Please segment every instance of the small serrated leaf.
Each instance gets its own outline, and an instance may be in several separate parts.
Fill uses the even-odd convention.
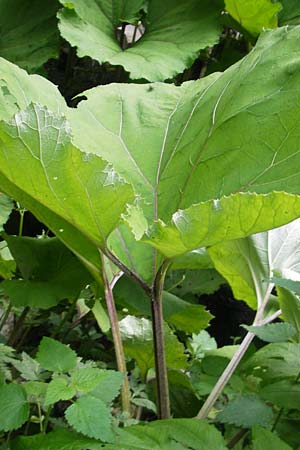
[[[7,432],[19,428],[28,419],[29,413],[29,407],[26,396],[26,392],[21,385],[13,384],[8,384],[0,386],[0,398],[1,402],[0,413],[0,430]]]
[[[250,428],[256,425],[267,426],[270,424],[273,418],[273,412],[271,408],[256,395],[245,395],[237,397],[232,401],[226,405],[222,412],[218,414],[217,419],[218,421],[238,426],[244,428]]]
[[[41,368],[39,363],[28,355],[27,353],[23,352],[22,351],[21,358],[22,356],[22,361],[16,360],[13,363],[14,367],[20,372],[20,376],[26,380],[30,381],[34,381],[39,380],[39,375],[41,371]]]
[[[288,323],[273,323],[260,326],[252,326],[242,325],[246,330],[253,333],[258,337],[264,341],[269,342],[285,342],[287,341],[296,334],[296,330],[294,326]]]
[[[118,394],[120,390],[122,383],[124,379],[124,375],[123,373],[111,370],[107,370],[103,369],[101,372],[101,379],[98,384],[93,390],[91,394],[95,397],[101,400],[106,404],[110,404]]]
[[[46,393],[45,404],[47,406],[55,403],[61,400],[69,400],[75,395],[76,391],[73,385],[68,384],[68,380],[66,378],[58,377],[51,381],[48,385]]]
[[[38,349],[36,359],[43,368],[50,371],[62,373],[67,372],[75,368],[76,364],[77,357],[75,352],[67,346],[51,338],[43,337]]]
[[[112,442],[114,439],[114,435],[112,430],[111,415],[109,409],[101,400],[90,395],[86,395],[81,397],[72,405],[66,410],[65,416],[69,424],[77,431],[88,437],[99,439],[105,442]]]

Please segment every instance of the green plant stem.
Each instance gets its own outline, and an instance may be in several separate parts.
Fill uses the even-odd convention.
[[[22,326],[30,309],[28,306],[24,308],[24,309],[17,321],[11,334],[8,340],[8,345],[13,346],[14,346],[21,331]]]
[[[250,345],[255,335],[254,333],[248,332],[242,342],[239,348],[232,358],[219,379],[208,397],[196,417],[196,418],[201,420],[207,418],[208,414],[223,391],[226,385],[230,379],[237,367]],[[280,314],[280,310],[265,319],[263,319],[264,312],[267,305],[273,288],[273,284],[269,285],[264,298],[259,301],[260,306],[257,311],[253,324],[255,326],[259,326],[264,325],[270,322]]]
[[[9,302],[5,312],[4,313],[1,318],[0,325],[0,331],[1,331],[5,324],[7,320],[12,309],[12,305],[10,301]]]
[[[17,202],[18,209],[20,216],[19,228],[18,235],[21,236],[22,236],[23,232],[24,222],[24,218],[26,210],[27,209],[22,208],[20,204],[18,203]]]
[[[281,407],[277,415],[273,425],[271,431],[274,432],[278,424],[283,413],[284,409],[285,408]]]
[[[158,410],[158,419],[166,419],[170,418],[170,406],[169,393],[168,378],[166,360],[164,336],[162,301],[162,295],[165,277],[170,263],[166,260],[161,266],[157,273],[154,283],[151,301],[152,320],[154,344],[155,364],[157,388]]]
[[[246,429],[241,429],[234,435],[227,445],[228,449],[233,449],[238,442],[250,431]]]
[[[105,269],[105,264],[103,254],[102,257],[102,264],[104,289],[105,293],[106,304],[108,312],[114,345],[116,360],[118,371],[122,372],[125,376],[122,386],[121,392],[122,406],[122,410],[130,416],[131,415],[130,406],[130,391],[126,365],[125,356],[119,325],[117,313],[113,294],[112,285],[109,281]]]
[[[43,432],[44,434],[48,431],[47,430],[48,425],[51,412],[52,408],[52,406],[49,406],[46,412],[45,419],[43,425]]]
[[[123,264],[116,256],[107,249],[104,249],[103,252],[105,256],[109,259],[123,272],[130,278],[132,279],[150,296],[152,295],[152,291],[149,285],[143,280],[134,272]],[[101,254],[101,249],[100,252]]]
[[[67,312],[63,317],[55,329],[50,336],[52,338],[54,338],[61,330],[64,325],[72,316],[76,307],[76,301],[73,301]]]

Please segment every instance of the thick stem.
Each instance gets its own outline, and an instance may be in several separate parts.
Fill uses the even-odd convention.
[[[134,280],[137,284],[139,284],[146,293],[151,297],[152,291],[149,285],[145,282],[134,272],[127,267],[112,253],[107,249],[104,249],[103,252],[107,258],[111,260],[120,270],[130,278]]]
[[[124,351],[120,332],[118,319],[112,288],[112,286],[108,280],[107,275],[105,269],[105,265],[103,255],[102,257],[103,275],[103,279],[105,294],[106,304],[108,312],[114,345],[116,360],[118,371],[122,372],[125,376],[122,387],[121,391],[122,407],[122,411],[130,415],[130,391],[128,378]]]
[[[170,408],[169,391],[165,349],[163,321],[162,300],[162,295],[165,276],[170,263],[166,260],[160,268],[155,279],[151,300],[151,301],[153,332],[154,345],[155,361],[155,365],[157,385],[158,413],[158,419],[166,419],[170,418]]]
[[[201,419],[205,419],[208,415],[211,409],[219,397],[228,382],[236,369],[241,360],[245,354],[251,343],[255,335],[254,333],[248,332],[242,342],[239,348],[227,366],[216,384],[208,397],[203,405],[196,418]],[[267,290],[264,299],[262,300],[260,308],[257,311],[253,324],[255,326],[260,326],[269,323],[280,314],[281,311],[278,311],[274,314],[268,318],[263,319],[264,312],[267,305],[272,291],[273,285],[270,285]]]

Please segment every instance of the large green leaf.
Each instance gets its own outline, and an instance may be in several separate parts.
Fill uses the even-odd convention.
[[[110,165],[97,156],[84,154],[70,143],[70,130],[64,118],[57,116],[39,105],[30,105],[27,110],[16,114],[12,121],[0,123],[0,185],[3,190],[9,193],[51,228],[60,238],[69,247],[89,266],[96,272],[100,265],[96,246],[103,247],[109,234],[116,226],[127,202],[133,201],[134,196],[132,188],[121,179]],[[30,173],[35,175],[29,178]]]
[[[298,0],[280,0],[281,5],[282,3],[283,8],[279,13],[278,17],[278,21],[280,26],[287,25],[298,25],[300,22],[300,4]]]
[[[12,200],[8,197],[2,193],[0,191],[0,232],[3,231],[3,226],[7,221],[12,210],[14,206],[14,204]]]
[[[26,71],[11,63],[0,57],[0,120],[9,120],[17,111],[25,109],[32,101],[48,107],[52,112],[57,113],[63,112],[66,108],[66,104],[63,98],[59,92],[56,86],[46,79],[38,75],[28,75]]]
[[[13,384],[5,384],[0,387],[1,410],[0,413],[0,431],[10,431],[18,428],[28,419],[29,413],[29,406],[27,402],[26,393],[21,385]]]
[[[42,308],[49,308],[56,305],[60,301],[65,298],[72,299],[76,299],[81,290],[91,281],[91,275],[71,252],[56,238],[48,239],[36,239],[25,237],[21,237],[5,236],[11,252],[24,279],[13,280],[9,280],[2,283],[2,287],[15,306],[30,306]]]
[[[245,29],[254,36],[259,35],[262,30],[268,28],[277,28],[277,14],[282,8],[281,4],[272,2],[272,0],[245,0],[241,1],[237,0],[225,0],[225,5],[226,9],[235,20]]]
[[[17,64],[22,67],[32,70],[38,68],[49,59],[58,55],[59,45],[59,35],[57,25],[56,13],[58,9],[59,3],[55,0],[43,0],[43,6],[41,9],[41,4],[39,0],[1,0],[0,5],[0,27],[1,31],[0,48],[0,55]]]
[[[253,443],[253,450],[292,450],[292,448],[284,442],[276,435],[271,431],[261,427],[257,426],[252,429]]]
[[[219,20],[219,10],[214,1],[208,0],[202,0],[200,6],[197,0],[179,0],[175,2],[171,0],[167,0],[162,3],[158,0],[141,1],[123,0],[114,0],[110,3],[105,0],[75,0],[71,2],[60,0],[64,7],[58,15],[60,22],[59,26],[62,36],[73,45],[77,47],[77,52],[80,57],[89,56],[98,61],[123,66],[133,79],[144,78],[151,81],[158,81],[170,78],[179,73],[192,64],[197,57],[200,50],[213,45],[217,42],[221,30]],[[146,28],[144,36],[130,48],[123,51],[116,37],[117,27],[122,21],[136,17],[139,10],[146,2],[147,3],[145,24]]]
[[[167,225],[178,209],[188,208],[193,204],[222,197],[238,191],[264,193],[274,190],[299,193],[299,179],[297,169],[300,158],[297,145],[299,139],[297,129],[299,110],[294,93],[298,85],[297,73],[299,28],[290,29],[279,29],[263,33],[253,51],[242,60],[222,74],[215,74],[198,81],[184,84],[180,87],[165,84],[141,85],[112,85],[99,87],[86,92],[87,101],[82,101],[76,110],[68,110],[67,114],[72,126],[75,143],[81,148],[101,155],[112,162],[117,171],[133,184],[141,199],[139,206],[149,223],[161,218]],[[150,272],[155,254],[143,247],[140,251],[123,227],[120,231],[119,244],[114,241],[113,246],[124,261],[137,269],[141,261],[143,268],[143,275]],[[148,224],[139,219],[139,229],[135,230],[140,237]],[[171,254],[177,254],[187,249],[182,245],[180,250]],[[269,220],[273,217],[262,212],[262,216]],[[136,225],[138,213],[135,209],[134,220]]]
[[[209,253],[218,271],[226,278],[233,290],[235,298],[245,300],[254,308],[260,305],[267,290],[271,283],[270,279],[275,272],[279,272],[284,276],[294,275],[300,277],[300,251],[299,247],[300,237],[300,221],[296,220],[291,223],[276,229],[261,233],[242,239],[221,243],[209,249]]]
[[[211,200],[194,205],[187,209],[177,211],[172,218],[172,224],[167,225],[161,221],[157,222],[145,236],[143,240],[159,250],[168,258],[173,258],[195,248],[214,245],[218,243],[242,237],[261,231],[277,227],[300,216],[300,197],[282,192],[273,192],[269,194],[239,193],[216,200]]]

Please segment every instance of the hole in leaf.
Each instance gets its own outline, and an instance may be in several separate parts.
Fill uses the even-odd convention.
[[[117,28],[116,32],[116,36],[120,44],[121,50],[125,50],[131,47],[142,38],[145,33],[146,27],[140,19],[136,24],[124,23],[120,24]]]

